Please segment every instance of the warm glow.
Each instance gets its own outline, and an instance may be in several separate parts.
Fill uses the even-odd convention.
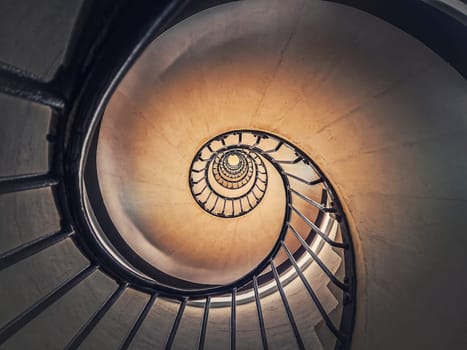
[[[239,164],[240,160],[238,156],[234,154],[235,155],[230,155],[227,160],[229,165],[233,167],[235,167]]]

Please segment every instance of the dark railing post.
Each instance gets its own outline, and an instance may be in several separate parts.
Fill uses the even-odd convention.
[[[0,345],[2,344],[14,334],[58,300],[96,270],[98,266],[91,265],[58,287],[34,304],[19,315],[0,329]]]
[[[299,348],[302,350],[305,349],[300,333],[294,318],[285,293],[276,268],[274,262],[271,262],[271,266],[275,281],[281,297],[283,304],[291,326]]]
[[[201,328],[199,341],[198,350],[203,350],[204,348],[206,333],[207,326],[211,301],[211,296],[207,296],[204,309],[203,319]]]
[[[264,350],[268,350],[268,345],[265,327],[262,310],[261,305],[259,292],[258,287],[257,277],[255,276],[254,275],[253,282],[254,292],[256,305],[257,309],[258,318],[260,331],[263,347]]]
[[[167,341],[165,349],[170,350],[172,346],[178,329],[185,309],[188,299],[189,298],[184,298],[180,306],[172,328],[168,338]]]
[[[129,285],[124,284],[119,286],[106,301],[92,316],[73,338],[64,348],[68,350],[73,350],[77,349],[92,331],[108,311],[111,307],[118,299]]]
[[[22,175],[7,177],[0,177],[0,194],[2,194],[18,192],[37,189],[47,187],[54,186],[58,184],[59,180],[50,174],[32,174],[30,175]]]
[[[74,234],[74,231],[60,231],[55,233],[54,233],[43,236],[36,239],[4,253],[0,255],[0,271],[25,259],[40,252],[45,249],[58,243]]]
[[[236,299],[237,289],[233,288],[231,295],[231,309],[230,330],[230,340],[231,338],[230,344],[230,348],[231,350],[235,350],[236,348]]]
[[[129,333],[120,347],[119,350],[124,350],[128,349],[130,345],[147,316],[151,309],[157,297],[157,294],[152,294],[135,322],[132,327]]]
[[[287,247],[284,242],[283,247],[286,252],[296,271],[303,283],[308,292],[318,309],[326,324],[331,331],[340,341],[343,337],[333,323],[326,312],[319,299],[306,278],[303,273],[298,266],[295,259]]]

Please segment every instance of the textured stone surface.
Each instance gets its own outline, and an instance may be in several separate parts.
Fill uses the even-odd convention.
[[[44,235],[59,231],[60,229],[59,216],[55,204],[52,191],[48,188],[5,194],[0,196],[0,211],[1,215],[0,236],[0,252],[4,252]]]
[[[46,139],[50,123],[51,113],[48,108],[5,95],[0,94],[0,147],[1,153],[0,172],[0,176],[7,176],[47,172],[49,168],[49,145]]]
[[[19,1],[3,0],[0,3],[0,12],[1,16],[0,27],[0,61],[13,65],[36,75],[45,80],[50,80],[54,75],[62,62],[71,32],[83,0],[64,1],[58,0],[49,0],[39,3],[33,0],[23,0]]]

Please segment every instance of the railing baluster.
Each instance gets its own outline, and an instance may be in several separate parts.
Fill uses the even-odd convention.
[[[290,208],[309,226],[325,241],[329,244],[334,247],[341,248],[347,248],[348,245],[346,243],[342,243],[331,240],[327,235],[323,232],[310,220],[306,217],[298,210],[296,208],[289,204]]]
[[[124,341],[120,347],[119,350],[124,350],[128,349],[130,345],[137,333],[142,324],[146,318],[154,303],[157,297],[157,294],[152,294],[142,311],[139,315],[137,319],[129,333]]]
[[[298,157],[293,160],[275,160],[276,163],[283,164],[289,164],[291,165],[299,163],[303,158],[302,157]]]
[[[312,299],[318,309],[326,324],[331,331],[339,340],[344,341],[343,337],[330,319],[324,308],[320,302],[319,299],[313,290],[307,279],[305,277],[303,273],[298,266],[296,261],[290,251],[284,243],[282,246],[288,256],[289,259],[292,263],[296,271],[299,276]]]
[[[186,298],[185,298],[180,305],[177,315],[175,320],[170,334],[167,341],[165,349],[170,350],[173,344],[174,338],[175,340],[176,333],[180,324],[188,299]]]
[[[209,193],[207,197],[202,203],[204,205],[208,202],[213,192],[209,192]]]
[[[59,181],[50,174],[30,174],[28,175],[23,175],[4,177],[0,177],[0,194],[19,192],[23,191],[37,189],[57,185]]]
[[[27,309],[15,318],[0,329],[0,345],[4,343],[8,339],[33,319],[58,300],[96,270],[98,266],[91,265],[58,287],[42,298],[36,303]]]
[[[306,180],[300,177],[290,173],[286,172],[284,172],[284,176],[285,175],[292,178],[297,180],[308,185],[312,186],[323,182],[324,180],[323,178],[319,178],[315,180]]]
[[[203,181],[204,179],[205,181],[205,177],[204,176],[202,177],[198,180],[196,181],[192,181],[192,185],[196,185]]]
[[[209,210],[213,211],[215,208],[220,197],[216,197],[216,199],[214,203],[212,208]]]
[[[252,208],[253,208],[253,206],[250,201],[249,196],[246,197],[249,207]]]
[[[254,190],[251,192],[257,201],[259,200],[259,199],[254,191]],[[256,184],[255,189],[257,186]]]
[[[0,255],[0,271],[29,257],[36,254],[49,247],[52,246],[73,235],[75,233],[72,231],[60,231],[55,233],[54,233],[43,236],[32,241],[26,243],[8,251]]]
[[[107,312],[111,307],[118,299],[129,285],[125,284],[121,284],[106,301],[93,315],[80,330],[73,338],[64,348],[68,350],[73,350],[78,348],[86,338],[92,331]]]
[[[231,304],[231,308],[230,337],[231,335],[230,348],[231,350],[235,350],[236,348],[236,297],[237,289],[233,288],[231,295],[232,295]]]
[[[280,142],[279,142],[275,148],[270,150],[264,151],[264,153],[272,153],[276,152],[282,147],[283,143],[282,141]]]
[[[345,291],[348,290],[348,285],[345,284],[338,280],[337,278],[328,268],[322,261],[313,251],[310,247],[291,224],[288,224],[288,226],[303,247],[320,267],[335,285]],[[282,243],[283,246],[286,243]]]
[[[271,261],[271,266],[274,277],[283,303],[290,323],[294,334],[298,345],[300,349],[305,349],[304,345],[302,340],[297,326],[291,310],[286,296],[282,286],[282,284],[279,278],[277,270],[273,261]]]
[[[312,205],[318,209],[326,213],[332,213],[336,212],[336,208],[331,207],[329,208],[313,200],[302,194],[290,187],[288,189],[302,199],[308,203]]]
[[[4,63],[0,63],[0,92],[6,94],[22,99],[54,108],[58,110],[63,110],[65,106],[65,100],[54,89],[51,83],[41,81],[35,76],[16,67],[11,66]]]
[[[198,350],[203,350],[204,348],[207,325],[209,315],[209,311],[211,302],[211,298],[209,295],[206,299],[205,307],[203,317],[202,326],[201,330],[200,335]]]
[[[202,189],[200,192],[194,194],[195,196],[199,196],[200,195],[206,190],[207,186],[207,183]]]
[[[256,139],[255,143],[251,145],[251,147],[255,147],[259,145],[261,141],[261,136],[259,135],[254,136],[256,137]]]
[[[268,346],[265,328],[260,299],[258,288],[257,278],[255,275],[253,278],[253,282],[255,298],[257,310],[260,329],[263,347],[264,350],[268,350]]]

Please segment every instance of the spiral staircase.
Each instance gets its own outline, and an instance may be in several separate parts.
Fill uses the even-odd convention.
[[[1,155],[0,172],[0,348],[11,349],[197,349],[417,349],[464,348],[467,279],[464,264],[466,181],[467,59],[466,5],[461,1],[321,1],[317,0],[185,1],[49,1],[44,8],[32,1],[0,1],[0,136]]]

